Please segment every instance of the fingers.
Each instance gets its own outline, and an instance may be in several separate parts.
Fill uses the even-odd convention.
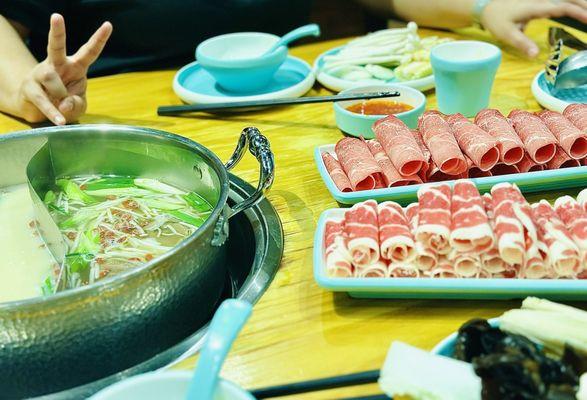
[[[51,99],[60,100],[67,97],[68,93],[67,89],[64,84],[59,75],[55,70],[46,68],[37,68],[34,73],[34,79],[41,84]]]
[[[98,58],[106,44],[112,32],[112,26],[109,22],[105,22],[79,50],[73,56],[74,60],[76,61],[86,68],[90,66]]]
[[[567,1],[558,3],[550,2],[535,3],[531,2],[519,10],[517,17],[521,19],[527,20],[539,18],[564,17],[570,17],[587,24],[587,2],[583,1]]]
[[[50,21],[50,28],[48,38],[47,53],[49,62],[56,66],[59,66],[65,63],[67,57],[66,52],[66,34],[64,18],[59,14],[52,14]]]
[[[529,57],[534,58],[539,54],[539,49],[537,45],[521,31],[517,24],[509,21],[504,21],[498,26],[489,28],[493,35],[502,41],[516,48],[521,51]]]
[[[76,121],[85,113],[87,104],[85,98],[78,95],[74,95],[66,98],[62,100],[58,107],[59,111],[63,114],[67,121],[70,122]]]
[[[26,85],[24,89],[24,93],[28,101],[33,104],[50,120],[56,125],[63,125],[66,123],[66,119],[51,101],[39,83],[31,80]]]
[[[581,7],[587,10],[587,0],[565,0],[569,3],[571,3]]]

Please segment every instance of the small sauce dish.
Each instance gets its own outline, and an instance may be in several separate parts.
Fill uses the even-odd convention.
[[[265,54],[280,38],[273,34],[254,32],[240,32],[217,36],[203,41],[196,49],[196,58],[203,69],[210,73],[219,85],[226,90],[241,93],[249,93],[257,91],[268,85],[279,68],[286,60],[288,53],[287,47],[281,46],[269,53]]]
[[[380,92],[388,92],[397,91],[401,96],[369,100],[354,100],[335,102],[334,105],[335,117],[337,125],[342,132],[354,136],[362,136],[367,139],[373,138],[374,134],[371,128],[376,121],[389,115],[389,111],[404,111],[393,114],[404,122],[410,129],[416,129],[418,118],[424,111],[426,103],[426,98],[423,93],[417,90],[406,86],[390,84],[379,84],[377,85],[369,85],[359,86],[340,92],[340,94]],[[385,114],[366,115],[370,110],[389,110]]]

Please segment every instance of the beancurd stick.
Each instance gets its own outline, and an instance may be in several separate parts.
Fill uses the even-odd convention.
[[[558,313],[563,314],[584,324],[587,324],[587,312],[583,310],[570,306],[535,297],[527,297],[522,303],[522,309],[532,310],[549,311]]]
[[[535,342],[543,345],[548,350],[559,356],[563,356],[565,345],[569,345],[576,350],[583,353],[587,353],[587,322],[570,317],[564,313],[551,311],[518,309],[520,310],[509,310],[500,317],[500,329],[512,333],[522,335]]]

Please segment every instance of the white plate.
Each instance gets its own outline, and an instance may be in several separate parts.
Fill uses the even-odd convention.
[[[320,72],[320,69],[323,63],[323,57],[326,55],[332,55],[339,51],[344,46],[339,46],[322,53],[315,61],[313,67],[314,73],[317,77],[318,82],[327,88],[336,92],[337,92],[359,86],[374,84],[399,84],[411,87],[421,91],[425,91],[434,88],[435,86],[434,76],[432,75],[419,79],[407,81],[401,81],[391,80],[387,81],[375,79],[356,81],[350,81],[335,77],[325,72]]]
[[[207,71],[203,70],[197,60],[181,68],[176,74],[173,81],[173,89],[180,99],[187,103],[217,103],[231,101],[237,102],[242,101],[250,101],[300,97],[310,90],[315,81],[314,73],[308,63],[296,57],[289,56],[276,73],[272,82],[265,88],[254,93],[246,94],[230,92],[223,89],[217,85],[213,77]]]

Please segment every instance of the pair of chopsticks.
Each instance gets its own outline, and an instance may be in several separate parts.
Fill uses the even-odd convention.
[[[251,391],[251,393],[255,398],[260,399],[272,398],[325,390],[376,383],[380,376],[380,370],[372,370],[356,373],[336,376],[287,384],[258,389]],[[389,399],[386,395],[374,395],[372,396],[347,398],[342,400],[380,400]]]
[[[311,103],[332,102],[351,100],[371,99],[389,97],[397,97],[401,93],[395,92],[352,93],[344,95],[306,97],[282,99],[247,101],[219,103],[205,104],[198,104],[163,106],[158,107],[157,113],[161,116],[168,116],[177,115],[194,112],[210,112],[225,111],[235,109],[276,106],[307,104]]]

